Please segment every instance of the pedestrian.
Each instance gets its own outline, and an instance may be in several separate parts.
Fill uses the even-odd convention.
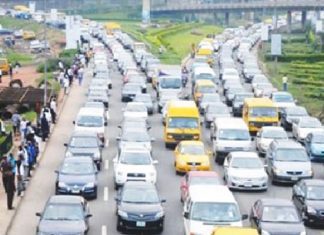
[[[41,112],[40,116],[46,115],[45,116],[46,118],[48,123],[51,123],[52,119],[50,109],[49,107],[44,107]]]
[[[13,78],[13,66],[10,62],[9,67],[9,74],[10,82]]]
[[[17,61],[16,60],[14,67],[15,65],[15,72],[17,75],[18,71],[18,70],[21,66],[21,64]]]
[[[16,165],[16,161],[13,154],[11,153],[9,153],[7,158],[12,168],[12,172],[15,177],[16,172],[16,168],[15,167]]]
[[[78,76],[79,84],[81,87],[83,78],[84,70],[82,64],[78,71]]]
[[[2,83],[2,70],[0,68],[0,83]]]
[[[16,163],[16,167],[17,181],[17,196],[20,196],[23,191],[25,190],[24,173],[24,153],[22,152],[18,152]]]
[[[41,119],[41,127],[42,135],[42,139],[43,143],[48,137],[49,133],[49,124],[46,118],[45,114],[44,113]]]
[[[13,201],[14,193],[16,189],[15,188],[15,177],[13,173],[13,168],[15,168],[15,165],[12,165],[9,159],[9,157],[4,157],[1,162],[0,166],[0,170],[2,173],[2,180],[5,191],[5,192],[7,195],[7,209],[10,210],[14,209],[12,205]]]
[[[282,78],[283,91],[288,91],[288,79],[287,74],[284,74],[284,76]]]
[[[51,100],[50,105],[50,109],[52,121],[53,124],[55,124],[56,120],[56,100],[54,96]]]
[[[24,169],[24,181],[28,181],[28,178],[32,176],[31,175],[29,169],[29,158],[28,151],[27,147],[28,147],[26,143],[24,146],[20,146],[19,151],[23,153],[24,155],[24,163],[23,161]]]
[[[59,60],[58,62],[58,66],[61,72],[65,71],[64,70],[64,65],[62,61],[63,60]]]
[[[69,92],[69,83],[70,85],[69,80],[66,76],[64,79],[63,85],[64,89],[64,94],[66,94],[66,96]]]
[[[73,82],[73,71],[71,67],[70,67],[67,72],[69,81],[69,86],[71,86]]]
[[[17,111],[15,111],[14,115],[13,113],[11,120],[12,118],[13,128],[14,136],[15,136],[19,133],[20,127],[21,118]]]
[[[20,123],[20,131],[21,141],[23,141],[25,137],[27,125],[27,122],[25,118],[22,118],[22,119]]]
[[[58,80],[60,85],[61,85],[62,88],[63,86],[64,76],[64,72],[61,71],[58,76]]]

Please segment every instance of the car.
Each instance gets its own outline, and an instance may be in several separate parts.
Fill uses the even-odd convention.
[[[239,93],[236,93],[234,96],[232,103],[233,116],[236,117],[242,117],[242,114],[243,106],[245,98],[252,98],[254,97],[253,93],[249,92],[243,92]]]
[[[140,102],[144,103],[147,109],[148,114],[151,115],[152,115],[154,111],[154,107],[151,95],[149,94],[137,94],[134,99],[133,101],[136,102]]]
[[[123,86],[121,94],[121,101],[124,102],[132,101],[136,95],[142,93],[141,90],[142,92],[141,84],[135,83],[127,83]]]
[[[286,199],[272,198],[265,198],[256,201],[253,205],[251,209],[250,216],[250,220],[252,227],[257,229],[262,235],[280,234],[284,231],[289,231],[289,234],[307,235],[306,234],[305,228],[296,208],[292,202],[292,201]]]
[[[281,126],[283,126],[287,131],[291,131],[293,123],[297,123],[298,122],[300,118],[309,116],[308,112],[307,111],[304,107],[300,106],[295,106],[293,107],[288,107],[282,110],[280,122]]]
[[[168,102],[168,101],[175,100],[179,100],[180,98],[179,99],[179,94],[177,92],[171,91],[163,91],[160,95],[158,101],[158,112],[161,113],[162,113],[163,108],[165,107]]]
[[[68,143],[65,143],[64,146],[66,146],[66,150],[65,155],[67,157],[72,157],[85,156],[92,157],[94,162],[95,162],[99,171],[101,169],[102,157],[102,150],[104,147],[104,145],[100,140],[96,133],[90,132],[78,131],[74,131],[76,132],[73,132]]]
[[[128,102],[124,110],[123,116],[126,117],[147,118],[148,116],[148,112],[145,104],[141,102]]]
[[[283,183],[294,183],[302,179],[308,179],[313,177],[313,171],[311,163],[309,158],[303,146],[300,144],[292,140],[274,140],[270,145],[266,154],[265,162],[266,168],[268,174],[271,179],[272,183],[282,182]]]
[[[157,177],[157,173],[154,165],[158,163],[158,160],[153,160],[151,156],[151,152],[146,148],[142,147],[129,147],[125,146],[113,160],[114,166],[114,179],[115,189],[117,189],[121,186],[128,181],[143,181],[150,182],[155,184]]]
[[[38,223],[36,231],[38,235],[45,234],[51,234],[55,235],[64,234],[86,234],[89,230],[89,218],[93,216],[90,212],[87,201],[80,196],[74,196],[56,195],[50,197],[47,202],[42,212],[37,212],[36,216],[40,217],[39,223]]]
[[[91,157],[74,157],[72,158],[64,158],[59,170],[55,171],[57,173],[57,177],[55,187],[55,191],[57,195],[59,194],[80,195],[86,198],[97,199],[97,175],[98,171],[96,165]]]
[[[257,132],[256,139],[256,148],[258,151],[260,155],[264,155],[267,151],[272,141],[276,139],[277,140],[288,140],[288,136],[286,132],[282,127],[274,126],[263,126],[259,132]]]
[[[318,226],[323,227],[324,225],[323,211],[324,207],[324,180],[316,179],[309,180],[302,180],[296,183],[293,188],[292,193],[292,200],[296,207],[300,215],[303,220],[305,225],[310,226]]]
[[[188,197],[189,188],[193,185],[223,185],[217,173],[213,171],[189,171],[183,177],[180,184],[180,201],[182,202],[186,201],[187,195]]]
[[[221,117],[231,117],[230,111],[228,107],[223,103],[219,102],[217,103],[209,103],[206,108],[205,110],[204,119],[204,123],[206,128],[210,128],[210,127],[215,119]]]
[[[219,94],[215,93],[216,94],[205,94],[203,95],[199,104],[199,108],[200,114],[204,114],[206,108],[208,104],[214,103],[221,102],[221,100]]]
[[[227,91],[225,96],[226,102],[226,103],[228,106],[232,106],[233,100],[236,94],[240,93],[245,92],[245,91],[244,87],[240,86],[236,86],[238,87],[230,87]]]
[[[151,151],[152,151],[152,147],[151,143],[156,139],[150,137],[148,133],[146,128],[124,128],[121,133],[116,139],[118,142],[118,146],[119,150],[120,150],[126,146],[135,146],[133,147],[139,146],[144,147]]]
[[[300,142],[304,142],[305,139],[308,134],[312,132],[319,131],[324,131],[324,129],[321,123],[318,118],[312,117],[302,117],[295,123],[293,123],[292,128],[292,132],[293,136],[296,140]]]
[[[255,152],[231,152],[226,158],[224,162],[224,178],[226,182],[229,189],[246,190],[257,190],[266,191],[268,187],[268,177],[264,169],[264,165]]]
[[[124,117],[122,123],[117,127],[120,128],[122,130],[130,128],[144,129],[149,130],[151,129],[151,126],[148,125],[147,119],[143,118],[129,117]]]
[[[324,162],[324,130],[321,132],[312,132],[307,135],[305,139],[305,149],[309,156],[312,161]]]
[[[96,91],[92,90],[88,93],[87,100],[87,101],[92,102],[100,102],[104,105],[105,109],[108,109],[109,105],[109,99],[107,95],[104,91]]]
[[[184,173],[193,170],[207,171],[211,170],[211,166],[210,161],[211,152],[206,149],[203,142],[201,141],[181,141],[177,146],[174,151],[175,160],[174,163],[176,173]]]
[[[142,93],[146,93],[147,91],[146,79],[143,75],[137,74],[130,74],[127,79],[126,83],[137,83],[141,85],[141,91]]]
[[[158,192],[154,184],[147,182],[140,182],[142,181],[135,182],[130,181],[126,182],[122,189],[118,191],[116,198],[117,222],[117,231],[123,232],[127,230],[134,230],[139,233],[145,231],[145,232],[149,231],[157,233],[162,233],[164,224],[165,213],[162,204],[167,201],[159,198]]]
[[[271,94],[270,98],[276,105],[279,110],[280,116],[284,109],[288,107],[292,107],[296,106],[296,105],[295,101],[292,95],[288,92],[280,91],[276,91]]]
[[[271,83],[267,82],[268,83],[258,83],[255,88],[254,91],[255,98],[256,97],[269,97],[274,90],[273,85]]]

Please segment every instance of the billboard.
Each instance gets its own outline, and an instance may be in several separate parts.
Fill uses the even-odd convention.
[[[271,37],[271,55],[278,56],[282,54],[282,36],[279,34],[272,34]]]

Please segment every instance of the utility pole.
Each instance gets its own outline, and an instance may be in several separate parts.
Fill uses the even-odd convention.
[[[48,44],[47,41],[47,33],[46,20],[46,16],[47,0],[44,0],[44,60],[45,58],[44,67],[44,107],[46,107],[47,103],[47,51],[46,53]]]

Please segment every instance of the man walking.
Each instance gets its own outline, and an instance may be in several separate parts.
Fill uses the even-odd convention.
[[[84,70],[82,64],[78,71],[78,76],[77,74],[78,77],[80,87],[82,84]]]
[[[288,79],[287,74],[283,74],[285,75],[282,77],[283,91],[287,91],[288,89]]]
[[[46,118],[45,114],[43,114],[41,120],[41,127],[42,135],[42,139],[43,143],[47,138],[49,133],[49,124]]]
[[[4,157],[2,161],[1,160],[0,170],[2,173],[2,180],[6,194],[7,194],[7,209],[10,210],[14,209],[12,205],[13,201],[14,194],[15,190],[15,177],[13,173],[13,169],[15,168],[15,165],[11,165],[11,164],[8,157]]]
[[[50,110],[52,119],[52,123],[55,124],[56,120],[56,115],[57,117],[56,110],[56,100],[54,96],[51,100],[50,105]]]
[[[20,126],[21,118],[17,111],[12,115],[13,130],[14,134],[15,137],[19,132],[20,130]]]
[[[9,74],[10,82],[13,78],[13,66],[10,62],[9,69]]]

